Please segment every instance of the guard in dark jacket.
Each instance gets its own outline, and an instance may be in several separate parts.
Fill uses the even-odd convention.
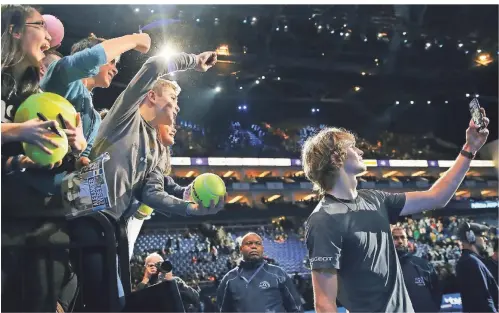
[[[485,233],[489,230],[486,226],[474,223],[464,223],[459,229],[459,237],[462,243],[462,254],[456,265],[456,271],[459,288],[461,295],[463,312],[498,312],[498,300],[499,288],[496,281],[491,273],[487,268],[480,256],[480,252],[486,248]]]
[[[407,235],[404,229],[400,227],[394,227],[392,231],[393,240],[396,248],[404,278],[405,285],[411,300],[415,312],[439,312],[442,299],[441,289],[439,285],[438,276],[433,266],[428,261],[413,255],[408,251],[408,244]]]
[[[243,256],[243,259],[238,267],[234,268],[225,275],[220,284],[217,291],[217,305],[220,312],[303,312],[301,297],[298,293],[291,279],[284,270],[277,266],[271,265],[263,260],[263,249],[262,240],[260,236],[254,233],[248,233],[243,238],[240,250]]]

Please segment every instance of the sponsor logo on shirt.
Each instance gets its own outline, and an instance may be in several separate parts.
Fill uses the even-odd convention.
[[[270,283],[266,281],[262,281],[261,283],[260,281],[259,288],[262,289],[266,289],[270,288]]]
[[[448,297],[444,296],[444,303],[454,305],[462,305],[462,301],[461,297]]]
[[[315,257],[310,259],[310,263],[317,262],[329,262],[333,261],[333,257]]]
[[[415,284],[419,286],[425,286],[424,278],[422,277],[416,277],[415,280]]]

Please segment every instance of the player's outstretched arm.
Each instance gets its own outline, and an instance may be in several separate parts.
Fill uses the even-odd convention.
[[[422,191],[410,192],[406,193],[406,201],[400,215],[409,215],[432,209],[444,208],[452,198],[464,179],[466,174],[470,167],[471,159],[461,154],[459,154],[455,162],[434,184],[428,191]],[[470,120],[469,126],[466,132],[466,142],[463,148],[464,151],[475,154],[483,146],[487,139],[489,132],[488,128],[489,120],[485,115],[485,110],[481,108],[485,124],[485,128],[479,131],[477,126]]]

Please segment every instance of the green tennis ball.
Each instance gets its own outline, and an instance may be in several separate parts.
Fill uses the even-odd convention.
[[[151,218],[151,215],[154,210],[150,207],[144,204],[141,204],[135,214],[135,218],[142,220],[146,220]]]
[[[14,119],[14,123],[22,123],[38,117],[37,113],[41,113],[49,120],[54,120],[58,122],[60,127],[62,127],[58,118],[58,114],[61,114],[71,125],[76,126],[76,117],[77,113],[73,105],[66,99],[60,95],[48,92],[34,94],[27,98],[19,107],[16,112]]]
[[[67,137],[64,131],[58,128],[58,130],[61,135],[61,137],[54,133],[50,132],[46,136],[55,141],[60,147],[56,147],[49,143],[45,146],[52,152],[52,154],[48,154],[37,146],[30,144],[26,143],[22,143],[25,154],[28,157],[34,162],[42,166],[45,166],[57,163],[64,158],[64,157],[68,152],[69,146]]]
[[[194,181],[191,190],[191,196],[194,201],[201,204],[205,207],[210,207],[210,201],[213,200],[215,205],[218,204],[220,197],[223,197],[226,193],[226,187],[223,180],[219,176],[215,174],[210,173],[206,173],[198,176]]]

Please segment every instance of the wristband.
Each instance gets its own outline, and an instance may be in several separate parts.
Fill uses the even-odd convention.
[[[11,171],[16,171],[23,172],[27,169],[20,167],[20,162],[23,156],[24,155],[16,155],[18,156],[14,156],[11,162]]]
[[[463,156],[471,160],[473,160],[474,159],[476,154],[474,153],[463,150],[462,151],[461,149],[460,154]]]

